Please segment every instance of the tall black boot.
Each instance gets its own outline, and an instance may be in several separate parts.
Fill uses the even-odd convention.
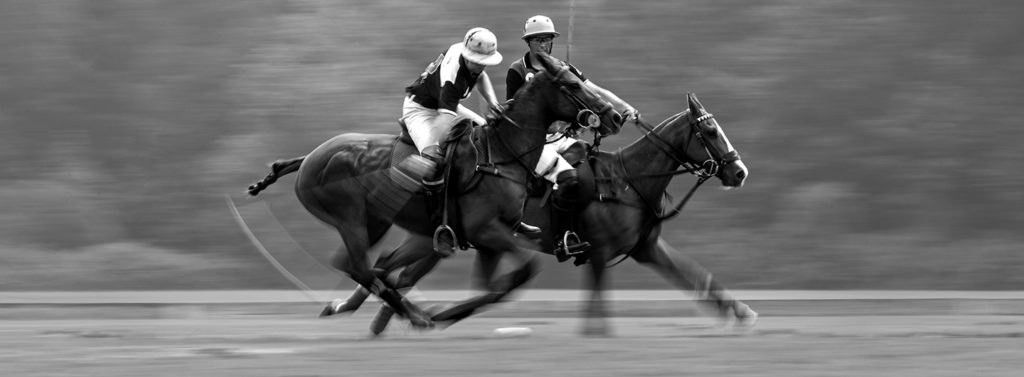
[[[444,166],[443,168],[444,157],[438,145],[431,145],[422,150],[421,155],[434,163],[436,167],[432,173],[423,177],[423,187],[428,191],[435,191],[444,186]]]
[[[558,187],[555,191],[552,199],[552,203],[557,209],[568,211],[574,210],[579,194],[579,179],[577,169],[571,169],[559,173],[556,178],[556,183]]]
[[[575,265],[579,265],[586,262],[585,250],[590,246],[588,242],[583,242],[573,230],[579,194],[579,180],[577,171],[573,169],[560,172],[556,178],[558,188],[552,197],[553,217],[553,226],[556,231],[556,251],[555,255],[559,262],[565,261],[571,257],[576,257]]]

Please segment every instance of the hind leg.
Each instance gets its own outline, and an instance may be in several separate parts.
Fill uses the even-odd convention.
[[[730,314],[734,315],[741,326],[751,326],[756,322],[758,314],[747,305],[734,298],[719,282],[714,279],[712,274],[696,261],[686,256],[659,237],[657,243],[648,248],[639,249],[632,257],[640,263],[653,269],[674,285],[682,290],[691,291],[703,303],[711,307],[724,319],[728,319]]]
[[[434,315],[432,319],[437,322],[444,322],[449,325],[466,318],[488,305],[504,301],[509,293],[525,284],[539,271],[539,264],[535,251],[518,247],[512,236],[511,229],[503,224],[496,223],[486,229],[477,233],[479,237],[472,242],[480,248],[478,258],[493,258],[500,259],[504,257],[514,258],[514,262],[518,266],[512,271],[500,276],[484,276],[481,280],[485,282],[487,291],[483,294],[458,302],[441,312]],[[498,263],[495,261],[484,261],[485,264]],[[492,275],[496,270],[490,270]],[[480,245],[489,245],[481,248]],[[492,249],[491,245],[497,246]]]
[[[399,292],[384,280],[378,277],[370,268],[366,253],[369,248],[370,244],[365,231],[357,226],[349,226],[345,227],[339,226],[337,228],[345,243],[344,249],[335,254],[332,263],[335,267],[349,275],[355,281],[393,307],[397,313],[409,319],[415,327],[427,328],[433,325],[428,316],[419,308],[408,300]]]
[[[432,270],[443,257],[437,253],[433,251],[431,238],[423,236],[415,236],[410,238],[387,258],[379,262],[375,268],[380,268],[379,273],[389,274],[393,271],[404,266],[394,286],[403,292],[409,292],[419,280]],[[385,330],[395,312],[389,305],[382,305],[379,309],[377,314],[371,322],[370,330],[374,335],[378,335]]]
[[[432,239],[426,236],[410,233],[405,240],[391,251],[381,256],[373,266],[372,271],[377,278],[385,280],[395,271],[405,267],[398,279],[392,286],[398,289],[411,288],[421,278],[433,268],[442,257],[432,251]],[[325,316],[348,313],[359,309],[371,293],[364,287],[359,285],[346,300],[335,300],[325,308],[321,316]]]

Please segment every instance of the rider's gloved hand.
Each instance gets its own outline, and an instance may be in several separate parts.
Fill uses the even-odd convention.
[[[490,121],[496,120],[501,117],[501,115],[504,111],[504,107],[497,103],[490,103],[488,106],[488,114],[484,117]]]
[[[632,120],[636,120],[639,119],[640,115],[639,111],[638,111],[634,108],[630,106],[627,106],[625,110],[623,112],[623,117],[624,121]]]
[[[495,116],[499,116],[504,112],[504,108],[501,104],[497,103],[490,103],[489,106],[490,113]]]

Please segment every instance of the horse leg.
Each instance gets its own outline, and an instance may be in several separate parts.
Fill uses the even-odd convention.
[[[369,249],[369,240],[365,237],[366,232],[357,231],[357,226],[337,226],[338,231],[342,234],[346,250],[339,250],[332,262],[335,267],[347,273],[351,278],[390,305],[395,309],[398,314],[409,319],[416,328],[432,328],[433,324],[425,313],[384,280],[378,277],[370,268],[365,251]]]
[[[378,261],[374,268],[379,277],[385,278],[397,269],[406,266],[399,275],[395,287],[404,292],[411,290],[418,281],[434,268],[443,257],[432,250],[432,238],[410,234],[406,241],[391,253]],[[385,330],[395,312],[393,308],[386,304],[381,306],[371,323],[370,328],[372,334],[378,335]]]
[[[514,270],[496,278],[492,276],[486,278],[487,292],[456,303],[431,317],[436,322],[445,322],[445,326],[449,326],[472,315],[484,306],[504,301],[510,292],[520,287],[534,277],[539,270],[539,265],[536,254],[530,250],[516,247],[511,235],[511,230],[506,226],[502,226],[487,233],[493,237],[481,239],[489,239],[494,241],[480,244],[493,244],[507,247],[507,249],[480,248],[478,258],[495,258],[499,259],[506,255],[516,258],[519,263]],[[483,263],[497,263],[490,261],[483,261]]]
[[[500,256],[493,253],[483,253],[477,252],[473,268],[471,287],[484,291],[490,290],[491,281],[496,274],[500,261]]]
[[[713,308],[721,319],[728,320],[730,315],[735,316],[738,325],[746,327],[753,326],[759,315],[747,305],[736,299],[714,278],[712,274],[696,261],[686,256],[659,237],[657,243],[648,248],[642,248],[631,256],[640,263],[651,268],[663,276],[671,283],[681,289],[693,292],[700,302]]]
[[[590,257],[588,273],[586,277],[588,285],[587,287],[589,295],[584,311],[584,323],[581,331],[582,335],[590,337],[605,337],[610,336],[610,326],[607,319],[606,302],[604,298],[606,281],[605,277],[606,269],[606,259],[607,251],[602,248],[594,248],[588,253]]]
[[[416,263],[421,260],[433,258],[431,239],[425,236],[410,233],[404,241],[389,252],[381,256],[374,264],[372,271],[378,279],[387,279],[392,272],[400,268]],[[360,285],[350,294],[349,298],[344,300],[338,299],[333,300],[321,313],[321,317],[340,314],[344,314],[358,310],[365,301],[371,294],[366,288]],[[404,284],[400,281],[393,285],[399,289],[412,287],[416,281]],[[432,269],[435,262],[428,267]],[[430,269],[421,273],[425,275]]]

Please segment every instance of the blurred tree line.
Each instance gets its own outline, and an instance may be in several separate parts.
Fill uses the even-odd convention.
[[[681,217],[666,225],[665,238],[737,289],[1020,289],[1024,189],[1020,100],[1024,97],[1023,3],[1011,1],[769,1],[764,3],[660,0],[629,2],[575,1],[571,61],[591,79],[629,101],[654,123],[684,109],[684,93],[695,92],[717,117],[752,172],[745,188],[729,191],[702,188]],[[507,65],[527,51],[520,38],[523,20],[535,14],[551,15],[561,33],[554,55],[564,57],[569,28],[569,2],[519,0],[490,4],[461,0],[429,5],[411,1],[309,1],[44,0],[0,2],[0,201],[0,289],[282,288],[288,284],[255,253],[224,205],[223,194],[239,195],[275,159],[303,154],[340,132],[395,133],[403,89],[435,55],[473,26],[486,26],[497,33],[504,64],[488,71],[501,94]],[[262,195],[284,228],[300,245],[325,259],[340,241],[298,206],[287,178]],[[668,288],[655,274],[624,264],[612,276],[614,288]],[[452,259],[430,279],[435,287],[464,288],[470,256]],[[576,288],[576,268],[550,264],[571,274],[542,274],[535,287]],[[612,150],[640,137],[635,129],[628,129],[603,143]],[[679,195],[694,181],[682,176],[672,186]]]

